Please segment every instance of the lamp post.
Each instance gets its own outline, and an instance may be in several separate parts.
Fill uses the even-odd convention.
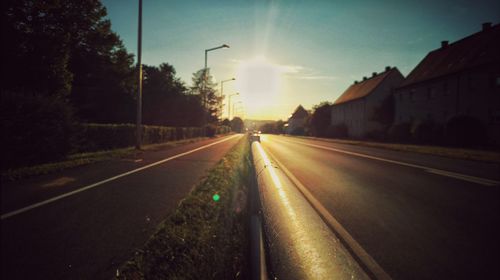
[[[141,60],[142,46],[142,0],[139,0],[138,23],[138,45],[137,56],[138,78],[138,93],[137,100],[136,123],[136,149],[141,149],[142,131],[141,125],[142,123],[142,64]]]
[[[223,48],[229,48],[229,45],[225,44],[222,45],[217,47],[216,47],[208,49],[205,49],[205,59],[204,70],[203,89],[203,106],[205,111],[207,106],[206,94],[205,89],[206,91],[207,74],[208,70],[207,68],[208,56],[208,52],[211,51]],[[206,124],[206,112],[204,112],[203,123],[205,126]]]
[[[230,102],[232,96],[239,95],[239,93],[236,93],[228,95],[228,118],[230,121],[230,104],[231,100]]]
[[[225,82],[234,81],[235,79],[236,78],[233,78],[229,79],[221,81],[221,98],[225,97],[223,95],[223,85]],[[221,102],[221,108],[220,108],[222,112],[222,106],[223,106]],[[228,121],[229,119],[229,110],[228,112]]]

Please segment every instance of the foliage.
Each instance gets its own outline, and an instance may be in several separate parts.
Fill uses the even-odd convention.
[[[151,66],[144,66],[143,99],[143,123],[152,125],[173,126],[202,126],[203,111],[200,96],[189,94],[185,84],[176,75],[175,69],[171,64],[163,63],[159,67]]]
[[[487,131],[483,123],[479,120],[473,117],[464,115],[460,115],[452,118],[447,122],[445,129],[445,137],[448,144],[455,146],[483,146],[487,144]]]
[[[66,28],[65,22],[61,20],[62,3],[48,0],[32,1],[5,0],[2,4],[2,44],[3,48],[1,53],[2,67],[2,81],[1,86],[2,90],[21,92],[35,92],[42,95],[66,96],[70,93],[73,76],[69,69],[70,46],[71,34]]]
[[[150,239],[119,271],[118,279],[246,279],[248,271],[246,257],[248,253],[248,224],[247,195],[250,182],[250,162],[249,158],[250,148],[247,139],[242,139],[208,174],[206,178],[183,200],[178,207],[160,226]],[[218,194],[221,198],[217,201],[213,200],[213,194]]]
[[[332,138],[347,138],[348,136],[348,128],[344,123],[340,123],[342,124],[332,125],[328,126],[327,131],[327,135],[325,136]]]
[[[321,102],[321,103],[313,107],[313,113],[310,122],[310,127],[312,135],[318,137],[326,137],[328,133],[328,128],[331,122],[331,115],[332,103],[328,102]]]
[[[210,124],[214,124],[218,122],[221,114],[221,109],[222,97],[218,93],[216,88],[217,84],[213,81],[213,77],[209,74],[209,69],[201,69],[193,74],[191,92],[199,97],[201,101],[202,107],[204,111],[204,120]]]
[[[239,117],[234,117],[231,121],[231,130],[234,132],[242,133],[244,128],[244,124],[242,119]]]
[[[443,135],[443,127],[437,124],[431,120],[427,120],[416,124],[413,134],[413,138],[416,143],[425,144],[438,144],[442,143]]]
[[[76,143],[76,150],[79,152],[89,152],[134,146],[136,139],[136,126],[132,124],[81,124],[79,127],[79,142]],[[203,136],[203,131],[201,128],[191,127],[182,128],[154,126],[142,126],[142,144],[148,144],[161,143],[169,141],[179,140]]]
[[[204,127],[205,131],[205,136],[210,137],[214,137],[216,134],[217,130],[217,126],[213,124],[209,124]]]
[[[229,126],[230,128],[231,124],[231,121],[230,123],[229,118],[228,120],[227,118],[223,120],[221,124],[224,126]]]
[[[2,169],[4,169],[35,164],[60,159],[66,156],[70,150],[74,124],[72,110],[59,96],[43,96],[32,93],[24,93],[2,92],[1,99],[0,112],[2,127],[2,147],[4,147],[4,151],[2,155]]]
[[[409,142],[411,139],[411,124],[407,122],[403,122],[403,123],[396,124],[390,127],[388,137],[390,141],[397,142]]]

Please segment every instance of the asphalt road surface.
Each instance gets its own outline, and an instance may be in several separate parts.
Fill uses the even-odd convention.
[[[150,236],[160,221],[164,219],[203,176],[207,170],[216,164],[240,139],[242,135],[235,135],[197,142],[162,151],[144,153],[142,158],[119,159],[76,168],[60,173],[2,185],[2,212],[1,229],[2,279],[111,279],[115,274],[118,267],[134,253]],[[164,159],[169,160],[142,170],[136,170]],[[134,172],[109,181],[105,180],[130,171]],[[87,185],[92,187],[82,191]]]
[[[293,137],[263,135],[261,142],[264,148],[292,173],[379,265],[394,279],[498,279],[500,223],[500,169],[499,165],[452,159],[350,145]]]

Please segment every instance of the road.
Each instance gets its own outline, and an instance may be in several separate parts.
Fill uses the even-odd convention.
[[[2,257],[2,279],[110,279],[114,276],[119,265],[132,256],[135,249],[140,247],[153,232],[157,225],[176,207],[179,202],[205,174],[207,170],[216,164],[240,139],[240,135],[212,139],[184,145],[166,150],[143,153],[141,158],[120,159],[79,167],[60,173],[2,185],[1,253]],[[153,165],[161,160],[165,160],[162,164]],[[111,181],[107,179],[122,174]]]
[[[500,165],[430,156],[300,138],[271,135],[262,135],[261,142],[264,148],[300,182],[357,243],[394,279],[491,279],[492,275],[498,275],[500,223]]]

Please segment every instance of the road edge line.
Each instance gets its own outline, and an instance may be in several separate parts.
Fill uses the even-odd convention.
[[[0,220],[3,220],[34,209],[51,203],[87,190],[91,189],[104,184],[118,179],[141,171],[161,164],[172,160],[181,157],[218,144],[229,140],[239,135],[236,134],[227,138],[199,147],[189,151],[178,154],[156,162],[120,174],[100,181],[77,189],[73,191],[56,196],[24,207],[1,215]]]
[[[282,170],[294,184],[320,216],[333,231],[339,235],[339,237],[347,246],[356,259],[360,260],[365,268],[377,279],[389,280],[392,279],[388,273],[378,264],[346,230],[329,212],[307,189],[267,148],[266,151]]]
[[[291,142],[298,144],[302,144],[308,146],[332,151],[370,159],[375,160],[386,162],[403,166],[419,169],[438,175],[450,177],[461,180],[472,182],[478,184],[489,186],[495,186],[500,185],[500,181],[463,174],[458,173],[425,166],[416,164],[407,163],[400,161],[382,158],[361,153],[353,152],[330,147],[319,145],[307,143],[300,141],[296,141],[292,140]],[[279,140],[277,140],[283,142],[285,141]]]

